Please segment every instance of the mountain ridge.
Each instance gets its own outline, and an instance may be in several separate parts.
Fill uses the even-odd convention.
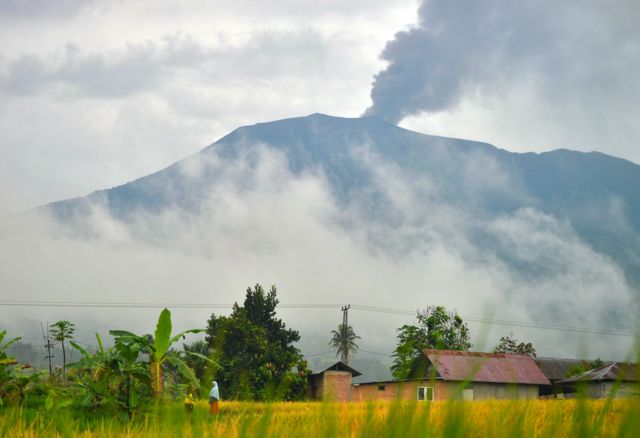
[[[534,156],[538,157],[548,155],[566,154],[565,153],[580,155],[594,155],[629,164],[635,167],[640,167],[640,164],[624,158],[611,155],[596,150],[590,151],[582,151],[566,148],[559,148],[547,151],[538,152],[530,151],[525,152],[511,151],[507,149],[498,147],[490,143],[486,142],[456,137],[448,137],[418,132],[392,124],[384,120],[374,116],[358,117],[353,118],[334,116],[316,112],[305,116],[286,118],[240,126],[199,150],[153,172],[136,178],[126,182],[109,187],[95,190],[86,194],[49,202],[36,208],[49,207],[59,203],[78,200],[94,194],[118,188],[145,178],[159,173],[182,161],[198,155],[210,148],[214,147],[219,143],[245,130],[253,128],[260,128],[261,126],[277,124],[280,122],[285,122],[318,118],[333,119],[345,121],[364,120],[372,120],[390,127],[410,133],[437,139],[468,143],[485,146],[495,150],[522,156]]]

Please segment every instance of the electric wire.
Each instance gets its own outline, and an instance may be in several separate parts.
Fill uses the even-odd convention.
[[[19,300],[0,300],[0,306],[31,307],[58,307],[81,308],[130,308],[134,309],[149,308],[200,309],[230,309],[234,304],[224,303],[171,303],[129,302],[100,302],[78,301],[41,301]],[[630,337],[640,337],[639,334],[617,330],[597,328],[579,327],[557,324],[502,320],[472,316],[461,316],[464,321],[473,323],[497,325],[579,333],[613,336]],[[412,310],[375,306],[354,304],[350,307],[355,310],[405,316],[416,315],[417,310]],[[299,304],[278,304],[278,309],[305,310],[317,310],[326,309],[337,310],[341,309],[341,304],[321,303]]]
[[[392,354],[377,352],[358,348],[357,352],[363,352],[375,355],[383,356],[388,357],[392,357]]]

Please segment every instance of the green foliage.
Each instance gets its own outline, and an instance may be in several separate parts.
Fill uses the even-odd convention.
[[[5,329],[0,332],[0,387],[2,387],[3,379],[7,377],[11,366],[17,363],[14,356],[8,356],[7,350],[11,345],[19,341],[22,338],[18,337],[9,340],[3,343],[7,333]]]
[[[171,316],[169,310],[165,308],[160,315],[157,324],[154,339],[154,345],[155,353],[160,357],[166,354],[171,342],[171,335],[172,327]]]
[[[518,341],[514,336],[512,332],[509,336],[504,336],[500,338],[499,344],[495,347],[494,352],[497,353],[515,354],[520,355],[526,355],[534,358],[536,357],[536,353],[535,349],[531,343],[518,342]]]
[[[53,339],[61,344],[63,355],[63,371],[62,373],[63,381],[66,381],[66,356],[65,341],[73,339],[75,329],[75,325],[66,320],[62,320],[50,325],[50,328]]]
[[[212,357],[212,351],[208,343],[204,340],[199,340],[189,344],[183,344],[183,352],[180,353],[180,357],[187,366],[192,369],[196,377],[200,382],[204,382],[207,371],[212,362],[211,355]]]
[[[41,380],[42,373],[34,369],[27,365],[18,365],[12,368],[11,378],[3,387],[3,391],[7,391],[17,403],[17,404],[21,406],[31,391],[34,390]]]
[[[153,391],[157,396],[163,392],[164,385],[163,370],[166,365],[170,365],[174,367],[195,387],[199,387],[200,385],[195,375],[188,365],[183,361],[178,353],[170,348],[177,341],[185,338],[186,333],[198,333],[204,331],[201,329],[191,329],[171,336],[172,328],[171,315],[169,310],[165,308],[160,314],[157,324],[154,338],[147,335],[140,336],[124,330],[113,330],[109,333],[115,337],[116,345],[120,344],[134,346],[140,351],[147,353],[149,360],[148,364],[152,380],[152,385]]]
[[[340,324],[337,330],[331,330],[332,338],[328,344],[336,349],[336,357],[340,356],[342,362],[348,365],[350,353],[356,353],[358,349],[358,346],[354,340],[361,338],[355,334],[352,326],[348,325]]]
[[[96,333],[99,349],[96,353],[91,354],[79,345],[72,341],[72,346],[81,353],[82,357],[80,361],[69,365],[82,371],[78,381],[79,387],[83,390],[79,405],[86,409],[94,411],[100,410],[125,413],[130,419],[139,408],[143,407],[150,398],[150,385],[151,379],[147,364],[140,360],[140,345],[128,338],[118,340],[113,347],[105,350],[100,336]]]
[[[41,381],[41,373],[36,371],[28,365],[22,365],[17,362],[15,358],[7,353],[7,349],[22,338],[18,337],[5,341],[7,332],[3,329],[0,333],[0,405],[11,404],[16,404],[21,406],[24,402],[25,398],[34,387]]]
[[[61,342],[72,339],[75,331],[75,325],[66,320],[62,320],[57,322],[50,325],[51,335],[55,341]]]
[[[289,400],[303,398],[308,372],[306,362],[300,352],[293,344],[300,339],[299,332],[287,328],[281,319],[276,318],[277,294],[276,286],[272,286],[269,292],[265,292],[261,285],[257,284],[254,288],[248,288],[243,306],[234,303],[232,314],[228,316],[212,315],[208,322],[206,341],[221,365],[215,376],[220,386],[221,396],[225,398],[256,400],[284,399]]]
[[[9,356],[7,352],[8,347],[17,342],[22,338],[17,337],[4,342],[7,334],[6,330],[2,330],[0,333],[0,405],[4,405],[6,400],[11,393],[12,392],[10,387],[14,374],[14,368],[17,363],[14,356]]]
[[[420,356],[423,349],[462,350],[468,350],[471,346],[469,339],[469,330],[467,325],[457,313],[448,311],[442,306],[430,306],[417,313],[417,325],[404,325],[397,330],[398,342],[393,354],[394,361],[391,370],[395,379],[403,379],[408,377],[415,362]]]
[[[584,373],[593,369],[601,367],[606,364],[599,358],[594,359],[596,360],[590,361],[586,360],[569,368],[565,374],[565,378],[571,377],[580,374]]]
[[[7,341],[4,341],[7,333],[5,329],[0,332],[0,365],[5,365],[15,363],[15,358],[8,356],[7,350],[10,346],[19,341],[22,338],[18,337],[14,338]]]

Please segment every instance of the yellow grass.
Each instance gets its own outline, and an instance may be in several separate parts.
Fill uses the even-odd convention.
[[[640,408],[638,399],[622,400],[563,400],[495,401],[414,403],[402,402],[346,403],[320,403],[312,402],[278,403],[222,402],[219,417],[209,417],[206,402],[197,402],[193,414],[187,414],[181,405],[173,404],[160,406],[131,422],[106,417],[100,418],[60,411],[55,414],[14,410],[0,411],[0,435],[10,437],[72,436],[89,437],[289,437],[399,437],[422,436],[498,437],[535,436],[539,437],[614,436],[640,436]]]

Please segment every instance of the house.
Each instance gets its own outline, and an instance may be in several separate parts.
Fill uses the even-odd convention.
[[[566,394],[576,394],[582,386],[587,396],[594,398],[602,398],[611,396],[616,397],[640,396],[640,378],[638,365],[629,363],[614,362],[556,382],[561,386]]]
[[[361,383],[354,385],[350,400],[392,400],[396,399],[426,401],[460,398],[467,400],[496,399],[537,399],[540,386],[549,386],[550,382],[531,357],[522,355],[513,355],[501,353],[484,353],[443,350],[423,350],[413,368],[410,379],[380,382]]]
[[[590,361],[575,359],[556,358],[544,357],[533,358],[534,360],[544,375],[548,378],[551,384],[550,386],[540,386],[540,396],[550,396],[553,394],[563,393],[561,385],[558,385],[557,382],[566,379],[571,370],[577,367],[584,367],[588,365]]]
[[[309,376],[309,385],[307,394],[308,398],[317,400],[338,401],[348,401],[352,399],[352,392],[353,388],[352,381],[353,378],[362,374],[339,360],[328,367],[316,371]]]
[[[614,362],[569,378],[564,377],[575,366],[584,366],[585,360],[546,358],[534,359],[528,356],[499,353],[487,353],[426,349],[415,362],[408,379],[353,383],[353,378],[362,374],[342,362],[336,362],[309,375],[308,397],[316,400],[351,401],[392,400],[407,400],[428,401],[458,399],[471,400],[494,399],[533,399],[557,394],[572,397],[582,385],[589,397],[597,398],[610,396],[623,397],[633,395],[640,396],[640,370],[636,364]]]

